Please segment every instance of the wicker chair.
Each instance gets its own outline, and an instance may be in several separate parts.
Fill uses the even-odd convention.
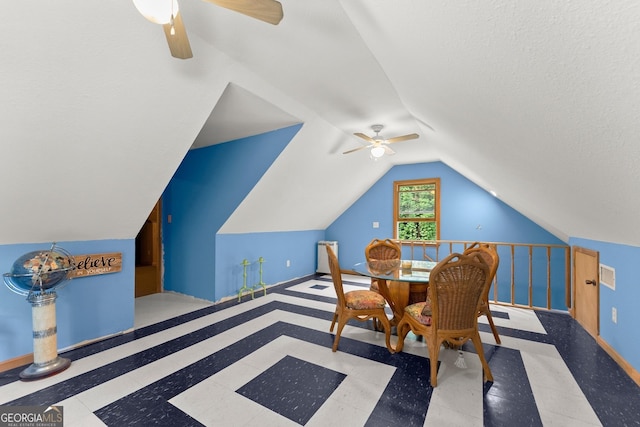
[[[381,240],[377,239],[373,239],[365,248],[365,258],[367,262],[374,260],[401,260],[401,246],[390,239]],[[373,278],[371,280],[370,290],[378,292],[379,288],[377,279]]]
[[[366,321],[369,319],[375,319],[384,328],[386,344],[387,348],[392,351],[390,340],[391,326],[385,311],[386,300],[379,293],[368,290],[358,290],[350,291],[345,293],[343,287],[341,271],[337,257],[329,245],[326,246],[328,255],[329,265],[333,282],[337,297],[337,302],[335,311],[329,332],[333,332],[334,326],[338,324],[333,346],[333,352],[337,351],[340,336],[344,327],[349,319],[355,319],[359,321]]]
[[[462,346],[466,341],[471,340],[477,352],[483,367],[485,380],[493,381],[493,377],[485,357],[478,329],[477,314],[482,296],[488,282],[489,268],[484,260],[476,254],[466,255],[453,253],[439,263],[430,273],[430,300],[406,306],[403,316],[397,327],[398,335],[396,351],[403,350],[405,337],[411,329],[415,334],[424,336],[429,351],[431,384],[433,388],[437,386],[437,368],[440,346],[445,342],[452,346]]]
[[[464,254],[471,254],[476,253],[482,256],[489,267],[490,271],[489,272],[488,284],[483,295],[479,309],[478,316],[485,315],[487,318],[496,342],[498,344],[502,344],[496,327],[493,320],[489,305],[489,294],[492,281],[493,282],[499,263],[499,257],[494,245],[476,242],[464,251]]]

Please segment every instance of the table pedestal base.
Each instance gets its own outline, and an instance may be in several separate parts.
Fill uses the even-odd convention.
[[[392,326],[394,326],[398,324],[404,313],[404,309],[409,304],[410,286],[409,282],[397,281],[390,281],[382,279],[379,279],[379,288],[380,292],[387,301],[394,315],[390,321]]]

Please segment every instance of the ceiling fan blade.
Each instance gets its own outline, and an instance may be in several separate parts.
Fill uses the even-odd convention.
[[[343,154],[347,154],[358,151],[362,149],[369,148],[371,147],[371,145],[369,146],[363,146],[343,152]]]
[[[400,142],[408,140],[420,138],[418,134],[412,133],[414,134],[410,134],[396,137],[392,138],[386,140],[386,143],[389,144]]]
[[[376,141],[372,138],[362,133],[354,133],[354,135],[359,137],[371,143],[375,143]]]
[[[276,25],[283,19],[283,11],[281,3],[275,0],[204,0],[206,1],[227,9],[235,11],[245,15],[271,24]]]
[[[192,58],[193,56],[186,31],[179,10],[174,18],[174,24],[173,26],[175,34],[171,35],[171,23],[165,24],[164,23],[163,28],[172,56],[177,58],[184,59]]]
[[[394,155],[395,153],[395,151],[391,149],[388,145],[383,145],[384,150],[386,155]]]

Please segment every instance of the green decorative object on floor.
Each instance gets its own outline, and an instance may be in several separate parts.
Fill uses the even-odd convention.
[[[240,289],[238,295],[238,302],[240,302],[243,294],[246,290],[247,291],[251,292],[251,298],[254,299],[254,290],[257,289],[262,288],[266,297],[267,294],[266,283],[263,282],[263,276],[262,265],[265,261],[263,257],[259,257],[258,261],[259,265],[259,282],[255,285],[251,287],[247,286],[247,267],[252,264],[245,258],[241,264],[243,267],[243,285]]]
[[[259,265],[259,283],[258,283],[252,288],[255,289],[259,287],[262,287],[265,297],[267,294],[266,283],[263,282],[263,278],[262,265],[265,261],[263,257],[259,257],[258,261]]]
[[[253,288],[249,288],[247,285],[247,268],[250,264],[250,262],[246,259],[245,258],[241,264],[243,267],[243,285],[240,289],[238,295],[238,303],[239,301],[240,303],[243,292],[246,290],[251,292],[252,300],[254,296]]]

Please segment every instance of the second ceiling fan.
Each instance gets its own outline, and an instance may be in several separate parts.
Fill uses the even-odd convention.
[[[152,22],[162,25],[169,47],[172,56],[181,59],[187,59],[193,57],[186,30],[179,11],[177,0],[133,0],[135,6],[144,17]],[[276,25],[283,19],[283,11],[281,3],[275,0],[203,0],[222,7],[271,24]]]
[[[370,137],[362,133],[354,133],[354,135],[363,139],[370,144],[343,152],[343,154],[346,154],[358,151],[364,149],[371,148],[371,156],[375,158],[381,157],[385,154],[392,155],[396,153],[388,145],[400,142],[419,138],[419,135],[415,133],[399,136],[387,139],[385,139],[379,136],[380,131],[383,129],[383,125],[378,124],[370,126],[375,133],[375,136]]]

